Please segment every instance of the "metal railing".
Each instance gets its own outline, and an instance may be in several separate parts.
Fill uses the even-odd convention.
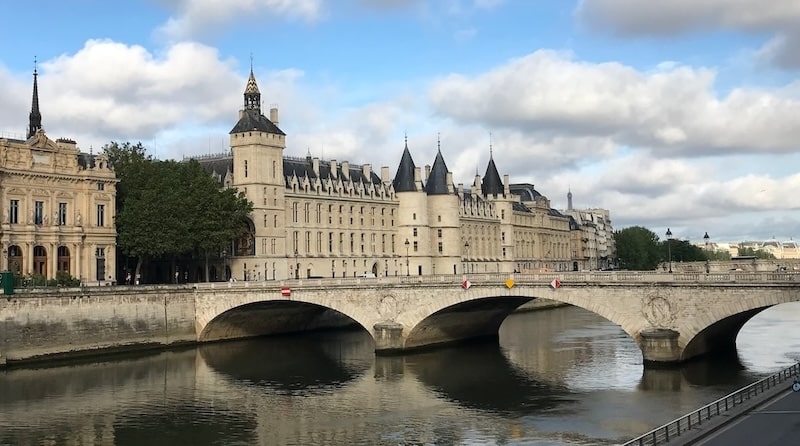
[[[681,417],[648,432],[623,444],[623,446],[654,446],[667,443],[703,424],[708,423],[711,419],[748,402],[752,398],[778,385],[789,381],[791,377],[800,375],[800,362],[790,367],[768,377],[747,386]]]

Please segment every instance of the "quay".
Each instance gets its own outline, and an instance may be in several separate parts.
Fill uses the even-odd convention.
[[[788,368],[727,395],[675,420],[671,421],[627,442],[622,446],[655,446],[659,445],[682,446],[780,446],[800,443],[800,378],[800,362]]]

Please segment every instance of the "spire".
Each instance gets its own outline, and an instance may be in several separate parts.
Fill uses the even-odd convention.
[[[244,93],[244,110],[256,110],[260,116],[261,112],[261,96],[254,75],[252,63],[252,54],[251,57],[251,64],[250,71],[246,87]]]
[[[568,210],[573,210],[573,206],[572,199],[573,196],[570,188],[568,188],[568,192],[567,196],[568,202]]]
[[[29,124],[27,138],[31,138],[36,132],[42,128],[41,123],[41,115],[39,107],[38,90],[38,84],[37,79],[38,75],[37,68],[36,59],[34,59],[33,85],[32,104],[31,111],[29,115]]]
[[[447,182],[448,173],[448,169],[441,153],[440,146],[438,148],[436,157],[432,167],[425,187],[428,195],[445,195],[449,193],[449,190]]]
[[[482,192],[484,196],[495,195],[503,195],[504,187],[493,159],[492,147],[490,141],[490,158],[488,166],[481,185]]]
[[[396,192],[409,192],[416,191],[415,173],[416,167],[409,151],[407,143],[407,135],[405,138],[405,145],[401,160],[393,182],[393,186]]]

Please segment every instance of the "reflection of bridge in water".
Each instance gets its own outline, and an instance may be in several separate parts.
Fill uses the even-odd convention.
[[[780,272],[681,273],[677,274],[631,272],[590,273],[510,274],[472,274],[468,276],[422,276],[373,278],[307,279],[279,282],[252,282],[197,284],[195,291],[195,323],[199,342],[301,331],[332,325],[331,310],[345,316],[368,331],[374,338],[377,352],[397,352],[483,337],[495,337],[504,319],[519,306],[536,298],[546,298],[587,309],[619,325],[639,346],[646,362],[677,362],[708,353],[735,350],[736,335],[747,320],[767,308],[786,302],[800,301],[800,274]]]

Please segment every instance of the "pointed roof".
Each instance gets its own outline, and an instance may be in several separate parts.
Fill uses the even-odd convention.
[[[286,135],[283,131],[270,120],[256,110],[244,110],[239,120],[229,134],[246,132],[253,131],[263,132],[281,135]]]
[[[415,172],[416,168],[407,145],[407,138],[406,136],[405,147],[395,177],[393,181],[393,185],[395,192],[410,192],[417,191],[415,179]]]
[[[244,93],[244,107],[239,120],[229,134],[253,131],[263,132],[281,135],[286,135],[283,131],[269,119],[262,114],[260,105],[261,101],[261,97],[251,65],[250,73]]]
[[[493,195],[502,195],[504,190],[503,184],[501,180],[493,159],[490,154],[489,163],[485,174],[482,181],[481,189],[484,196]]]
[[[33,74],[34,79],[33,82],[32,107],[29,116],[29,124],[27,138],[31,138],[36,132],[42,128],[41,121],[41,114],[39,109],[38,88],[38,84],[37,80],[38,74],[35,62],[35,66]]]
[[[244,91],[244,110],[256,110],[260,115],[261,111],[261,96],[254,75],[252,65],[251,68],[245,90]]]
[[[427,180],[426,185],[426,190],[428,195],[445,195],[450,193],[447,182],[447,177],[448,169],[441,153],[441,150],[439,149]]]

